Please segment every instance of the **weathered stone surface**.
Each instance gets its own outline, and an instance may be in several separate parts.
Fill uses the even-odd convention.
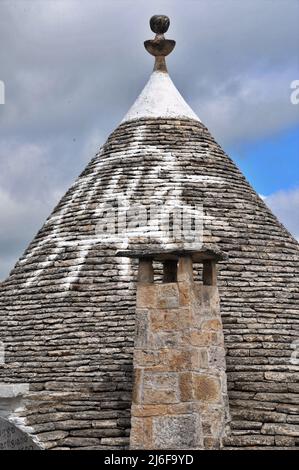
[[[133,404],[132,407],[132,416],[139,417],[146,416],[144,417],[160,416],[164,415],[189,414],[193,412],[195,408],[193,403],[186,403],[180,402],[175,404],[154,404],[156,405],[148,404],[143,404],[142,406]]]
[[[209,402],[207,403],[219,402],[221,395],[221,388],[219,380],[211,376],[205,375],[193,374],[194,386],[194,390],[195,398],[200,401]]]
[[[193,278],[193,265],[192,260],[190,256],[184,256],[179,259],[179,261],[177,271],[177,280],[179,284],[179,289],[180,291],[182,287],[185,282],[186,287],[190,289],[190,282],[192,282]]]
[[[148,403],[158,403],[156,402],[167,404],[172,403],[176,403],[178,400],[177,392],[176,390],[170,391],[172,390],[152,390],[144,388],[144,394],[143,392],[144,400]]]
[[[210,437],[205,437],[203,440],[203,445],[204,449],[209,450],[219,450],[220,448],[220,444],[219,439],[217,439]]]
[[[238,436],[232,436],[224,438],[224,442],[226,446],[246,447],[269,446],[273,446],[275,442],[274,437],[275,436],[262,436],[256,435],[252,434],[254,435]]]
[[[152,332],[155,332],[163,330],[166,331],[174,331],[172,330],[179,331],[181,328],[182,320],[182,316],[184,313],[181,308],[179,309],[173,309],[169,310],[159,309],[152,310],[150,315],[151,327]],[[188,310],[186,310],[186,314],[188,314]]]
[[[130,446],[134,449],[153,449],[152,421],[152,417],[144,417],[143,409],[141,417],[135,417],[136,413],[132,416],[131,421],[131,425],[132,427],[130,435]]]
[[[260,430],[262,427],[263,423],[261,422],[248,421],[244,420],[245,421],[233,421],[231,424],[231,429],[244,430]]]
[[[172,283],[170,284],[162,284],[158,286],[157,293],[157,307],[160,308],[165,309],[169,309],[178,308],[179,306],[179,292],[178,287],[176,283]]]
[[[208,356],[209,366],[211,367],[215,367],[218,369],[226,370],[226,367],[225,352],[223,347],[211,346],[208,351]]]
[[[183,401],[190,401],[194,399],[194,390],[192,377],[192,373],[190,372],[180,373],[179,380],[180,400]]]
[[[55,423],[55,428],[61,430],[82,429],[87,428],[91,426],[91,422],[86,420],[85,421],[77,420],[68,420],[64,421],[59,421]]]
[[[200,433],[200,427],[199,420],[197,415],[183,415],[181,416],[169,416],[155,417],[153,420],[153,443],[155,449],[187,449],[198,448],[202,445]]]
[[[87,428],[89,429],[81,429],[71,430],[69,434],[72,438],[73,437],[96,438],[119,437],[123,436],[124,433],[122,429],[110,428],[91,428],[93,429]]]
[[[148,341],[148,311],[144,309],[136,309],[135,326],[135,347],[141,348],[146,346]]]
[[[299,373],[298,375],[290,372],[289,373],[277,372],[265,372],[264,376],[266,380],[272,381],[285,382],[290,383],[295,382],[299,382]]]
[[[197,330],[193,330],[193,331],[188,332],[188,339],[191,345],[200,347],[203,346],[207,346],[218,343],[218,339],[217,335],[218,334],[213,331],[203,332]]]
[[[143,377],[143,391],[142,402],[149,404],[163,404],[176,403],[179,401],[178,394],[178,378],[175,374],[171,373],[160,373],[144,372]]]
[[[61,440],[65,438],[68,434],[68,432],[60,431],[53,431],[51,432],[46,432],[39,434],[38,435],[39,439],[46,441],[56,441],[56,443]]]
[[[137,293],[137,298],[136,302],[137,308],[149,308],[153,307],[153,308],[157,307],[157,291],[153,285],[147,285],[149,284],[144,285],[140,284],[140,287]]]
[[[92,446],[96,446],[100,444],[100,439],[93,438],[75,437],[68,437],[64,439],[64,445],[71,447],[79,447]]]
[[[0,450],[39,450],[39,447],[35,441],[34,443],[32,436],[30,436],[5,419],[0,417]]]
[[[299,425],[285,424],[277,424],[267,423],[263,425],[262,430],[262,434],[281,435],[299,437]]]
[[[114,448],[113,447],[113,446],[118,447],[127,447],[129,443],[129,438],[125,437],[116,437],[114,438],[104,438],[101,440],[101,444],[107,446]]]
[[[116,428],[118,423],[117,423],[113,420],[97,420],[92,422],[92,427],[95,428],[105,429],[106,428]]]
[[[236,420],[242,419],[246,422],[257,421],[259,417],[262,422],[266,423],[270,422],[275,423],[282,423],[286,421],[286,415],[282,413],[278,413],[273,411],[265,411],[262,409],[256,409],[248,410],[246,406],[245,408],[236,409],[232,409],[231,412],[232,417]]]
[[[275,437],[275,445],[281,447],[295,447],[296,445],[296,440],[292,437],[290,437],[278,435],[276,436]]]
[[[212,331],[210,330],[222,331],[222,325],[220,320],[218,319],[213,319],[211,320],[207,320],[202,323],[201,328],[204,331]]]
[[[190,354],[186,351],[182,350],[176,350],[172,348],[164,348],[162,344],[161,350],[153,351],[155,350],[148,351],[142,350],[138,350],[135,355],[136,363],[140,368],[146,368],[155,372],[168,372],[169,370],[176,371],[183,371],[191,367],[191,358]]]

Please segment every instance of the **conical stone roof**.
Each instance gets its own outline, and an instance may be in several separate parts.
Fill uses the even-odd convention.
[[[297,416],[299,410],[298,379],[299,367],[294,354],[298,340],[299,258],[299,244],[279,222],[179,94],[165,71],[155,71],[148,84],[127,115],[59,203],[0,289],[0,338],[5,344],[5,366],[0,367],[0,381],[7,383],[29,383],[30,391],[23,410],[17,412],[37,439],[49,448],[127,448],[129,435],[132,379],[132,359],[134,327],[136,265],[134,260],[116,257],[116,251],[131,244],[130,235],[104,236],[101,227],[103,211],[120,200],[128,204],[137,202],[146,206],[153,200],[165,205],[174,200],[183,205],[191,205],[202,208],[203,219],[202,244],[219,247],[229,258],[219,264],[219,286],[227,352],[227,372],[233,432],[226,442],[227,447],[294,447],[299,441]],[[138,243],[147,242],[147,234],[138,233]],[[155,90],[161,91],[162,99],[155,103]],[[165,248],[165,241],[158,237],[154,242]]]

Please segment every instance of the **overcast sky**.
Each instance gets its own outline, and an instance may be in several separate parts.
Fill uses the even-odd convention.
[[[167,61],[172,78],[187,101],[223,147],[232,156],[255,188],[294,235],[299,238],[299,105],[290,104],[291,82],[299,78],[299,2],[295,0],[175,0],[167,1],[137,0],[0,0],[0,78],[5,84],[6,103],[0,106],[0,280],[5,277],[58,201],[110,133],[119,123],[145,84],[153,66],[153,59],[143,49],[143,41],[152,37],[148,22],[152,14],[168,14],[172,21],[167,37],[177,40],[176,48]]]

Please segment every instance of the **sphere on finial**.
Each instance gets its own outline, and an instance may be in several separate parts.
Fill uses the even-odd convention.
[[[166,33],[169,27],[170,23],[170,21],[168,17],[164,15],[155,15],[151,17],[150,22],[150,26],[152,31],[157,34],[162,34]]]

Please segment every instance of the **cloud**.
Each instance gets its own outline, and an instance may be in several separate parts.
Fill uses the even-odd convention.
[[[46,149],[32,144],[13,144],[3,141],[0,146],[0,278],[6,275],[39,228],[41,221],[47,217],[49,211],[61,195],[56,185],[48,179],[47,158]]]
[[[0,248],[0,278],[4,277],[16,261],[16,254],[21,254],[25,247],[30,241],[34,233],[36,233],[39,227],[38,224],[42,218],[46,216],[47,207],[41,202],[37,200],[23,201],[16,199],[5,190],[0,189]]]
[[[66,188],[70,186],[77,175],[84,167],[89,159],[98,150],[97,139],[102,139],[100,134],[93,129],[82,141],[67,143],[59,141],[52,144],[46,141],[40,144],[12,142],[8,140],[0,142],[0,279],[4,278],[17,260],[65,192]],[[78,159],[73,163],[73,145],[76,149]],[[59,160],[53,160],[56,150],[61,156]]]
[[[299,242],[299,187],[294,189],[285,191],[285,190],[279,191],[268,196],[262,196],[265,202],[277,217],[285,226],[295,237]]]
[[[50,134],[65,135],[84,132],[96,123],[106,135],[119,123],[143,86],[154,62],[143,49],[143,40],[153,35],[148,26],[148,18],[156,11],[165,11],[171,16],[171,26],[167,36],[176,38],[177,44],[175,51],[168,59],[170,71],[178,86],[203,121],[211,128],[218,139],[225,144],[237,138],[251,137],[256,133],[276,131],[279,126],[286,126],[299,119],[298,109],[290,103],[290,83],[299,76],[298,52],[299,32],[297,25],[299,3],[295,0],[285,0],[282,7],[282,2],[253,0],[238,2],[234,0],[220,1],[151,1],[88,1],[82,8],[82,2],[74,0],[44,1],[39,0],[9,1],[0,2],[0,42],[9,46],[9,55],[4,47],[0,53],[1,72],[6,84],[7,104],[0,114],[0,125],[6,133],[32,134],[41,136]]]
[[[217,86],[206,97],[202,98],[198,106],[204,122],[213,127],[213,133],[222,144],[226,145],[252,139],[264,138],[288,128],[299,122],[299,108],[291,103],[290,98],[291,92],[290,85],[292,77],[296,76],[296,68],[279,71],[263,70],[249,76],[237,76]]]
[[[298,122],[298,107],[290,104],[290,82],[299,78],[298,50],[299,34],[298,24],[299,4],[296,0],[273,1],[247,0],[240,2],[233,0],[167,0],[90,0],[83,5],[82,0],[0,0],[0,78],[5,84],[6,104],[0,107],[0,277],[4,276],[57,202],[109,134],[120,122],[146,82],[153,66],[153,59],[144,50],[143,41],[153,36],[148,23],[150,17],[156,13],[167,13],[172,21],[167,36],[178,41],[175,50],[168,60],[171,76],[186,99],[222,145],[230,146],[239,141],[268,135]]]

